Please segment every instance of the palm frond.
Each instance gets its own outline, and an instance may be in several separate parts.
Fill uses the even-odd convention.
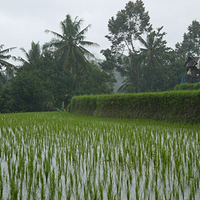
[[[29,60],[29,55],[27,51],[23,48],[20,48],[20,50],[24,53],[27,60]],[[21,59],[18,59],[22,61],[23,60],[25,59],[22,59],[20,56],[19,58]],[[26,62],[27,62],[27,61],[26,60]]]
[[[80,41],[80,44],[84,46],[98,47],[101,45],[98,44],[93,42],[87,41]]]
[[[13,57],[10,55],[3,55],[7,53],[8,53],[12,50],[16,48],[17,47],[6,48],[8,49],[3,49],[4,45],[0,45],[0,69],[2,69],[2,67],[6,67],[6,68],[10,67],[14,67],[14,65],[4,60],[7,60],[11,58]]]
[[[92,25],[89,25],[83,29],[79,32],[77,34],[77,38],[78,38],[85,35],[88,30],[91,26]]]
[[[84,57],[85,56],[86,56],[90,58],[90,57],[94,58],[95,56],[89,51],[82,46],[79,46],[79,48],[81,51]]]
[[[63,39],[65,38],[60,34],[56,32],[49,30],[45,30],[45,33],[51,33],[58,38]]]
[[[1,59],[0,62],[0,70],[2,66],[3,67],[7,67],[11,66],[12,67],[16,67],[14,65],[8,62]]]
[[[16,58],[16,60],[21,62],[24,63],[29,64],[28,61],[27,61],[21,57],[19,56],[20,57]]]
[[[0,54],[8,53],[12,50],[16,48],[17,47],[11,47],[13,48],[8,48],[1,51],[0,50]],[[0,46],[3,47],[3,45]]]

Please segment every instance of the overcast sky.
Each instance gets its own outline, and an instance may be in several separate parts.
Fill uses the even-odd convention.
[[[23,56],[23,54],[19,48],[23,47],[27,51],[29,50],[32,41],[37,42],[39,41],[41,45],[49,41],[53,36],[44,32],[47,29],[60,33],[61,33],[60,26],[60,21],[64,20],[66,15],[70,14],[73,19],[77,16],[84,20],[83,28],[90,24],[92,25],[86,36],[88,41],[92,41],[99,44],[100,48],[91,49],[92,53],[96,55],[97,58],[102,58],[100,51],[109,47],[111,45],[105,37],[108,33],[108,21],[112,16],[116,16],[117,12],[124,8],[128,1],[126,0],[69,0],[5,0],[0,7],[0,44],[4,44],[4,48],[8,48],[14,46],[18,48],[10,53],[15,56]],[[187,28],[191,23],[194,20],[200,21],[200,0],[143,0],[145,8],[149,13],[150,21],[154,28],[164,26],[164,31],[168,34],[164,37],[168,41],[168,46],[174,47],[177,42],[181,42],[183,38],[183,33],[187,32]]]

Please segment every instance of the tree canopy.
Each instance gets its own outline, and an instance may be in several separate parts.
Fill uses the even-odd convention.
[[[60,109],[63,104],[67,105],[70,101],[73,95],[94,94],[107,94],[114,93],[114,85],[116,81],[116,72],[124,79],[119,87],[117,92],[126,92],[131,93],[164,91],[173,89],[181,81],[181,77],[185,72],[184,64],[188,56],[200,56],[200,23],[195,19],[188,27],[188,32],[183,34],[183,41],[176,44],[174,49],[168,47],[165,38],[166,33],[162,31],[164,27],[154,28],[150,22],[150,18],[149,14],[146,10],[142,0],[136,0],[135,2],[129,1],[124,8],[117,12],[115,16],[111,17],[108,22],[108,34],[105,36],[111,44],[109,48],[101,50],[104,60],[97,60],[91,52],[86,48],[92,46],[98,46],[98,44],[87,40],[86,35],[91,25],[82,28],[83,20],[76,17],[74,19],[68,14],[60,23],[61,33],[50,30],[44,31],[53,35],[50,41],[42,45],[38,42],[32,41],[30,50],[20,49],[24,54],[24,58],[20,56],[21,65],[15,66],[8,61],[13,57],[10,53],[15,47],[5,49],[0,44],[0,112],[40,111],[41,110],[53,110]]]
[[[59,109],[63,103],[63,101],[66,106],[70,101],[73,95],[112,93],[113,91],[113,84],[115,80],[113,73],[108,73],[103,70],[95,59],[92,53],[91,53],[84,47],[91,46],[98,46],[96,43],[87,41],[85,35],[91,25],[89,25],[83,29],[81,29],[82,20],[78,20],[77,16],[73,21],[70,15],[67,15],[65,19],[61,23],[61,34],[46,29],[46,33],[51,33],[56,37],[42,46],[37,42],[32,41],[30,50],[21,49],[25,58],[18,58],[22,63],[15,75],[10,81],[8,86],[0,91],[1,98],[0,100],[3,105],[0,112],[38,111],[39,110],[52,110]],[[3,58],[9,59],[12,56],[8,56]],[[8,52],[8,50],[1,53]],[[94,61],[91,60],[92,57]]]
[[[45,43],[44,48],[49,48],[53,47],[53,50],[54,54],[60,57],[60,61],[62,64],[63,71],[64,70],[68,69],[69,70],[71,74],[76,75],[81,72],[86,70],[88,65],[88,61],[87,56],[90,57],[94,57],[93,54],[88,51],[85,47],[86,46],[99,46],[96,43],[88,41],[85,40],[85,35],[88,30],[91,26],[89,25],[83,29],[81,29],[81,27],[83,20],[78,20],[77,16],[74,21],[72,19],[70,15],[67,15],[65,20],[60,22],[62,33],[60,34],[53,31],[48,30],[44,31],[47,33],[51,33],[57,38],[51,39],[53,40],[46,44]]]
[[[172,90],[175,86],[175,85],[180,83],[183,72],[183,65],[189,55],[198,56],[200,52],[200,26],[198,21],[194,20],[188,28],[188,33],[183,33],[183,42],[177,43],[175,49],[170,48],[167,46],[167,42],[164,38],[166,33],[162,31],[162,27],[154,29],[152,24],[150,24],[150,18],[148,13],[145,9],[144,4],[142,0],[136,0],[135,2],[129,1],[125,6],[125,8],[117,12],[116,16],[111,18],[108,23],[108,28],[109,34],[105,36],[111,43],[110,48],[101,51],[105,58],[102,64],[103,69],[110,72],[116,70],[120,73],[124,80],[122,84],[119,88],[118,92],[142,92]]]
[[[111,43],[111,49],[114,51],[120,52],[129,51],[136,53],[137,49],[134,44],[134,40],[137,40],[139,36],[143,35],[146,32],[150,31],[152,28],[150,23],[149,22],[150,18],[148,13],[145,9],[143,1],[139,0],[136,0],[136,2],[129,1],[126,5],[125,8],[120,11],[119,10],[115,17],[111,17],[111,18],[108,23],[108,27],[109,33],[106,37]]]
[[[200,23],[198,21],[194,20],[188,27],[188,32],[183,34],[183,41],[181,43],[177,43],[176,46],[178,51],[184,53],[188,56],[199,56],[200,54]]]

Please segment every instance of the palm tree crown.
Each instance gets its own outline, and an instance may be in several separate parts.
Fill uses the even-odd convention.
[[[7,60],[11,58],[13,56],[9,55],[4,55],[10,52],[12,50],[16,48],[16,47],[9,48],[5,49],[3,49],[4,45],[0,45],[0,69],[2,69],[2,67],[6,67],[7,68],[15,66],[10,63],[4,60]]]
[[[161,33],[161,31],[163,27],[157,29],[157,32],[155,31],[150,32],[150,33],[147,37],[146,41],[140,37],[139,36],[139,40],[144,47],[145,48],[140,48],[141,54],[142,55],[145,57],[145,61],[148,66],[149,64],[149,67],[153,67],[153,66],[157,65],[161,66],[162,65],[160,61],[160,57],[162,57],[163,53],[169,50],[166,46],[166,42],[167,41],[163,40],[163,36],[166,34],[165,32]]]
[[[54,55],[56,55],[60,57],[60,61],[62,62],[62,66],[63,70],[69,69],[68,70],[72,73],[70,74],[76,75],[81,72],[87,68],[88,60],[86,56],[91,57],[95,57],[84,47],[87,46],[98,46],[98,44],[89,41],[85,41],[85,34],[88,30],[90,27],[90,25],[81,30],[81,25],[83,21],[82,19],[78,20],[77,16],[74,21],[72,19],[70,15],[67,15],[65,20],[60,22],[62,33],[62,34],[57,33],[53,31],[47,30],[44,32],[48,33],[52,33],[56,38],[51,40],[50,42],[44,45],[44,48],[52,48],[54,52]]]
[[[31,49],[27,52],[24,48],[20,48],[25,55],[26,59],[26,60],[20,57],[19,60],[23,62],[23,63],[27,63],[30,64],[37,60],[41,58],[42,54],[41,52],[41,48],[39,42],[36,43],[32,41],[31,45]]]
[[[7,60],[11,58],[16,59],[16,58],[12,56],[7,54],[8,53],[12,50],[16,48],[16,47],[9,48],[5,49],[3,49],[4,45],[0,45],[0,69],[1,77],[3,76],[8,80],[12,77],[16,68],[14,65],[6,61]]]

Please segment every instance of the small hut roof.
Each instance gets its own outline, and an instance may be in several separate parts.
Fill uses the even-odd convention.
[[[198,64],[198,59],[199,61],[200,57],[197,57],[189,56],[186,62],[185,63],[184,67],[190,68],[188,67],[193,67]]]

